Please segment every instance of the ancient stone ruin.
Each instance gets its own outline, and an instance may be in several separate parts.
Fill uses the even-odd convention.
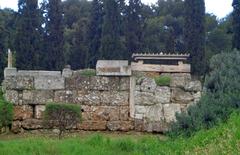
[[[158,132],[162,132],[167,130],[171,122],[175,120],[175,113],[184,111],[188,106],[197,102],[201,96],[202,87],[200,82],[192,79],[190,73],[190,65],[183,63],[190,55],[179,55],[161,54],[134,54],[133,59],[137,61],[129,65],[127,61],[98,61],[96,68],[97,76],[90,76],[82,75],[83,71],[73,71],[70,67],[66,67],[63,71],[29,71],[19,70],[12,68],[11,61],[5,71],[4,80],[2,85],[6,99],[14,104],[14,120],[12,126],[12,131],[16,133],[26,130],[38,130],[43,129],[42,121],[43,113],[45,106],[48,102],[58,102],[73,103],[81,105],[82,109],[82,114],[83,120],[81,124],[77,124],[75,129],[82,130],[99,130],[122,131],[128,131],[133,130],[137,131]],[[170,84],[166,86],[160,86],[155,82],[154,78],[159,76],[169,76],[171,79]],[[157,64],[144,64],[145,60],[155,60],[159,61],[166,60],[176,61],[176,64],[171,65]],[[9,54],[11,58],[11,51]]]

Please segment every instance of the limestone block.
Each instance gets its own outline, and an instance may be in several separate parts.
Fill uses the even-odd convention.
[[[140,88],[142,92],[147,92],[154,93],[156,89],[157,85],[155,82],[155,80],[151,78],[144,78],[141,83],[141,88]]]
[[[13,112],[14,110],[14,115],[13,119],[16,120],[23,120],[31,118],[33,118],[33,107],[28,105],[24,105],[20,106],[14,106]]]
[[[85,130],[92,131],[90,130],[94,131],[98,130],[103,131],[107,129],[106,126],[107,122],[105,121],[85,121],[81,122],[81,123],[77,125],[77,129],[81,130]]]
[[[23,129],[21,127],[21,122],[19,121],[13,121],[12,124],[11,128],[11,132],[15,133],[16,134],[23,132]]]
[[[177,113],[181,113],[181,108],[180,104],[164,104],[163,106],[164,110],[164,114],[165,120],[168,124],[169,123],[173,121],[176,121],[176,117],[175,114]]]
[[[191,77],[190,73],[175,73],[171,74],[167,73],[164,73],[160,75],[166,75],[171,77],[171,79],[170,86],[173,87],[184,88],[189,81],[191,81]]]
[[[101,103],[101,93],[98,91],[88,91],[87,94],[86,93],[83,97],[83,104],[92,105],[100,105]],[[82,97],[81,95],[80,97]]]
[[[4,78],[11,76],[16,76],[17,74],[17,69],[15,68],[5,68],[4,71]]]
[[[88,121],[92,120],[92,113],[90,112],[83,112],[82,111],[81,116],[82,121]]]
[[[151,122],[154,121],[163,121],[164,119],[163,111],[163,107],[162,104],[157,104],[159,105],[150,106],[148,107],[146,112],[144,116],[146,120]]]
[[[119,107],[115,106],[93,106],[92,108],[91,106],[92,112],[92,119],[96,121],[106,121],[110,120],[112,121],[116,121],[120,119],[119,117],[120,111],[119,112]]]
[[[130,78],[128,77],[120,77],[120,89],[119,87],[120,91],[128,91],[130,88]]]
[[[192,81],[188,82],[185,86],[185,90],[189,91],[198,92],[202,90],[202,85],[200,81]]]
[[[110,95],[110,105],[117,106],[122,106],[129,105],[129,92],[127,91],[112,91]]]
[[[145,114],[147,111],[149,106],[136,105],[135,108],[135,114]]]
[[[135,105],[152,105],[156,104],[156,99],[154,94],[152,93],[147,92],[143,92],[135,91]]]
[[[129,120],[130,116],[130,111],[129,106],[121,106],[120,109],[120,113],[119,111],[120,115],[119,113],[120,120],[126,121]]]
[[[155,94],[155,98],[156,96],[157,103],[170,103],[171,93],[171,91],[169,87],[159,87],[159,85],[156,89]]]
[[[140,131],[138,132],[144,131],[144,124],[142,119],[135,119],[134,122],[134,127],[135,131]]]
[[[27,76],[17,76],[15,77],[6,77],[3,83],[3,87],[7,90],[9,89],[16,90],[29,90],[33,89],[33,77]]]
[[[151,132],[163,132],[167,131],[167,128],[166,123],[162,122],[154,121],[156,122],[144,122],[143,129],[142,131]]]
[[[30,130],[43,129],[43,121],[38,119],[27,119],[22,122],[22,127],[27,130]]]
[[[199,102],[202,95],[202,93],[201,92],[197,92],[193,94],[194,102],[195,103]]]
[[[128,61],[126,60],[98,60],[96,67],[97,75],[102,76],[131,76],[131,66],[128,65]]]
[[[143,120],[144,114],[139,114],[135,113],[134,116],[135,119]]]
[[[68,78],[72,76],[73,75],[73,71],[69,68],[64,68],[62,72],[62,76],[66,78]]]
[[[107,122],[107,128],[111,131],[129,131],[134,129],[134,122],[130,121],[111,121]]]
[[[49,102],[53,102],[54,96],[54,92],[51,90],[36,90],[30,91],[24,90],[23,93],[23,100],[24,104],[47,104]]]
[[[90,81],[90,90],[94,90],[105,91],[110,90],[110,81],[115,80],[113,79],[109,79],[111,78],[107,77],[93,76],[95,77],[91,77],[89,83]],[[116,86],[113,81],[112,84],[114,84],[113,88],[115,85],[116,88]]]
[[[86,91],[76,91],[73,95],[73,103],[80,104],[84,104],[86,103],[83,103],[87,101],[85,97],[86,93],[87,94],[89,93]]]
[[[34,83],[35,87],[35,89],[40,90],[55,90],[64,89],[65,87],[65,81],[63,77],[55,76],[38,76],[40,77],[35,77]]]
[[[12,90],[6,90],[5,94],[4,95],[5,99],[10,102],[14,104],[15,105],[19,104],[19,96],[18,91]]]
[[[46,76],[61,77],[61,71],[36,71],[28,70],[30,71],[26,70],[19,70],[17,74],[19,76],[29,76],[33,77]]]
[[[46,108],[44,105],[36,105],[35,108],[34,118],[38,119],[42,119],[44,115],[44,112]]]
[[[73,99],[74,93],[76,93],[75,91],[69,90],[62,90],[58,91],[55,91],[54,96],[54,102],[58,102],[69,103],[73,103]]]
[[[186,92],[183,90],[179,88],[174,88],[172,91],[171,97],[171,101],[177,103],[185,104],[190,102],[194,100],[194,97],[190,94],[192,93]]]

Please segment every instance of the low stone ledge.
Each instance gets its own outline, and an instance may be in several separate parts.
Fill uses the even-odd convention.
[[[17,73],[18,76],[31,76],[35,77],[44,76],[48,76],[61,77],[62,75],[61,76],[61,71],[33,71],[23,70],[19,70]]]

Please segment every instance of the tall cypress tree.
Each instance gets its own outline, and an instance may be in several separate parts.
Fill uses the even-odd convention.
[[[39,67],[39,60],[40,52],[42,49],[41,27],[41,18],[40,11],[38,7],[38,0],[19,0],[18,2],[18,6],[19,10],[18,11],[17,32],[16,41],[15,40],[16,48],[16,64],[19,69],[38,69]]]
[[[88,32],[89,36],[89,58],[88,62],[89,66],[87,66],[92,68],[95,67],[97,61],[100,55],[101,37],[102,32],[103,16],[103,9],[102,0],[93,0],[92,3],[91,13],[90,20],[90,24]]]
[[[118,5],[117,0],[104,0],[104,18],[102,31],[101,46],[101,53],[100,58],[103,59],[121,59],[123,56],[123,47],[122,43],[120,39],[120,19],[121,21],[119,9]]]
[[[46,58],[45,64],[46,62],[46,68],[52,70],[61,70],[64,66],[65,62],[64,61],[63,47],[64,43],[63,32],[64,32],[63,21],[63,12],[61,0],[49,0],[47,4],[46,5],[47,16],[46,31],[45,43],[47,47],[46,50],[47,50],[45,58]]]
[[[141,14],[141,9],[142,3],[141,5],[141,0],[129,0],[129,5],[127,9],[127,25],[126,30],[127,28],[126,34],[126,38],[127,54],[127,58],[131,58],[131,54],[134,53],[139,52],[141,49],[141,44],[142,28],[142,24],[143,26],[141,19],[142,15]]]
[[[232,5],[234,9],[233,12],[233,34],[232,47],[237,49],[240,50],[240,0],[233,0],[233,1]]]
[[[185,43],[186,51],[189,51],[191,55],[191,59],[190,59],[192,67],[192,70],[193,74],[198,75],[203,75],[205,71],[205,20],[205,4],[204,0],[185,0],[184,4],[185,8],[185,12],[184,19],[185,17],[184,30],[184,39]]]

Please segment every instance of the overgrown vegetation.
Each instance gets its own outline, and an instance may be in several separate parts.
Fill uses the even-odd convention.
[[[208,129],[212,127],[218,123],[222,121],[226,121],[234,109],[239,109],[240,107],[240,52],[236,50],[232,52],[219,54],[213,57],[210,62],[210,70],[211,70],[210,74],[206,77],[205,84],[206,91],[201,99],[199,103],[188,108],[187,113],[177,114],[177,122],[172,125],[172,131],[169,133],[172,135],[183,135],[188,136],[192,135],[196,131],[203,129]]]
[[[45,124],[47,128],[55,128],[55,127],[59,129],[59,139],[61,138],[63,133],[68,129],[70,129],[77,125],[81,120],[81,110],[80,106],[71,104],[55,103],[51,103],[46,105],[46,109],[44,113],[44,124]]]
[[[89,77],[96,76],[96,70],[92,69],[83,69],[85,70],[81,70],[80,73],[81,76]]]
[[[47,155],[69,155],[67,154],[76,155],[97,155],[110,155],[114,154],[123,155],[146,155],[169,154],[239,154],[240,150],[239,144],[240,142],[240,116],[239,112],[234,112],[230,118],[227,122],[207,131],[203,130],[198,132],[192,137],[188,138],[166,139],[161,138],[156,135],[152,136],[142,135],[135,136],[129,135],[123,135],[117,136],[111,135],[105,136],[97,134],[85,136],[76,136],[73,138],[68,138],[60,140],[49,138],[41,138],[36,135],[31,138],[25,138],[13,140],[9,140],[0,141],[0,154],[9,155],[15,154],[22,155],[42,154]]]
[[[6,101],[3,96],[3,94],[1,90],[1,86],[0,88],[0,132],[1,134],[1,129],[3,129],[3,132],[7,132],[7,130],[11,124],[13,119],[13,104],[10,104],[12,103]]]
[[[170,86],[171,78],[170,76],[159,76],[154,78],[157,85],[160,86]]]

